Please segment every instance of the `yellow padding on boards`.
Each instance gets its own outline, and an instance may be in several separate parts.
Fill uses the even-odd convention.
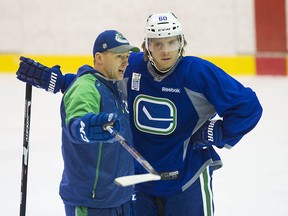
[[[76,55],[62,56],[38,55],[31,55],[17,54],[1,55],[0,53],[0,72],[16,72],[19,66],[20,61],[19,59],[21,55],[30,58],[43,64],[48,67],[51,67],[55,65],[60,65],[61,67],[61,71],[64,73],[71,72],[76,73],[79,67],[85,64],[87,64],[93,66],[93,58],[92,56]]]
[[[21,55],[31,58],[47,66],[47,67],[51,67],[57,64],[61,66],[61,71],[64,73],[71,72],[76,73],[79,67],[85,64],[93,66],[93,60],[92,56],[88,55],[42,55],[8,54],[0,54],[0,72],[10,72],[15,73],[19,66],[20,61],[19,59]],[[231,75],[256,75],[255,57],[251,55],[252,56],[203,56],[201,57],[210,61],[218,66]]]
[[[210,61],[224,70],[224,71],[233,76],[236,75],[248,75],[246,76],[256,75],[256,68],[255,57],[251,55],[252,56],[221,56],[203,57],[203,58],[209,61]]]

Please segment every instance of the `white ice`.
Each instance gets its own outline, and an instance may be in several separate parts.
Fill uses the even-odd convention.
[[[288,81],[287,77],[235,77],[246,86],[252,87],[257,94],[264,109],[263,116],[256,128],[245,137],[231,150],[218,150],[224,164],[223,168],[214,173],[214,184],[215,216],[272,216],[288,216],[288,128],[287,124],[288,120]],[[50,215],[59,216],[64,216],[64,208],[58,192],[59,182],[61,178],[63,164],[61,154],[61,130],[59,109],[61,94],[55,95],[33,87],[29,165],[26,216]],[[1,115],[0,134],[0,215],[19,215],[20,203],[20,191],[23,135],[25,84],[17,80],[14,74],[0,74],[0,96],[1,102],[0,111]]]

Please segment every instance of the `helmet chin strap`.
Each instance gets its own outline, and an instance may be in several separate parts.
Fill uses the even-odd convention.
[[[149,49],[148,43],[148,39],[146,37],[145,42],[145,47],[148,52],[148,57],[150,62],[153,67],[155,67],[156,70],[163,74],[165,74],[171,70],[178,62],[179,57],[181,57],[181,53],[183,49],[184,45],[184,37],[182,34],[180,37],[181,42],[181,46],[178,50],[178,54],[176,59],[172,66],[165,70],[160,70],[157,66],[155,62]]]
[[[147,49],[148,53],[148,57],[150,62],[152,66],[156,68],[157,72],[158,70],[159,72],[164,74],[171,70],[175,65],[178,61],[178,60],[181,55],[181,51],[183,47],[181,47],[178,52],[178,55],[175,61],[172,66],[165,70],[163,70],[159,69],[154,61],[154,60],[149,49]]]

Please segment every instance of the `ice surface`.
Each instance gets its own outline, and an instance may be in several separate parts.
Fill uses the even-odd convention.
[[[284,77],[235,77],[246,86],[252,87],[257,94],[264,109],[263,116],[256,128],[245,137],[231,150],[218,150],[224,164],[223,168],[214,173],[215,216],[268,216],[272,215],[287,216],[288,208],[288,128],[287,124],[288,120],[288,79]],[[64,210],[62,202],[58,192],[59,182],[61,178],[63,164],[61,154],[61,132],[59,108],[61,99],[61,94],[56,95],[33,88],[31,125],[27,204],[26,215],[31,216],[45,215],[64,216]],[[0,130],[0,168],[1,172],[0,181],[0,203],[1,215],[19,215],[20,203],[20,193],[24,113],[25,84],[17,80],[14,74],[0,74],[1,119]]]

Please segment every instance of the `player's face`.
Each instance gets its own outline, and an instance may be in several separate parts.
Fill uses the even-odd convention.
[[[130,52],[120,53],[109,52],[105,52],[101,54],[103,58],[102,59],[102,64],[103,71],[101,71],[107,78],[111,79],[122,80],[124,76],[125,71],[128,65],[128,59],[130,55]]]
[[[148,47],[150,51],[156,65],[160,70],[166,70],[172,67],[175,62],[177,59],[178,53],[181,46],[181,42],[179,40],[178,36],[174,36],[174,37],[161,38],[157,39],[158,38],[149,39],[149,42]]]

